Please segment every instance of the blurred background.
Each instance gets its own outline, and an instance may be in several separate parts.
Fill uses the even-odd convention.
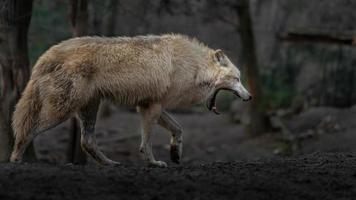
[[[130,36],[152,34],[177,33],[185,34],[196,38],[214,49],[222,49],[242,72],[243,81],[255,98],[250,102],[246,103],[227,93],[221,92],[218,97],[218,107],[223,112],[220,116],[208,111],[203,104],[187,109],[170,110],[184,128],[184,138],[183,163],[196,163],[216,161],[227,161],[290,156],[317,152],[347,152],[356,151],[356,1],[348,0],[164,0],[2,0],[0,5],[0,161],[7,161],[12,148],[11,114],[17,101],[29,78],[31,69],[40,55],[53,45],[68,38],[87,35],[112,36]],[[103,101],[96,128],[98,142],[100,147],[108,157],[126,164],[138,164],[142,162],[138,152],[140,140],[140,120],[134,108],[125,108]],[[91,162],[81,151],[79,145],[79,128],[74,118],[38,136],[26,153],[26,159],[58,163],[72,162],[81,164]],[[169,161],[169,133],[156,126],[153,140],[156,159]]]

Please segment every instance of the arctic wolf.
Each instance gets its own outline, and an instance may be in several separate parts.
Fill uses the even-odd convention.
[[[171,160],[179,164],[182,151],[182,128],[168,113],[165,109],[191,105],[206,101],[209,109],[216,112],[215,97],[219,90],[228,90],[245,100],[250,100],[251,96],[241,83],[239,71],[224,53],[220,50],[213,50],[194,39],[181,35],[168,34],[159,36],[118,37],[114,38],[98,37],[83,37],[66,40],[52,47],[39,58],[33,69],[32,74],[13,115],[13,125],[15,140],[14,148],[10,160],[14,162],[20,162],[27,146],[35,136],[55,126],[69,118],[75,116],[79,119],[81,126],[81,145],[84,151],[102,165],[114,165],[119,163],[108,159],[97,147],[94,130],[98,107],[102,99],[109,99],[121,105],[136,106],[142,118],[142,141],[139,149],[147,164],[156,166],[165,167],[167,163],[155,160],[152,150],[150,138],[152,127],[157,123],[171,132]]]

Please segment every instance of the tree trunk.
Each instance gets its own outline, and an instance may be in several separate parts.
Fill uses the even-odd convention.
[[[72,27],[72,32],[74,37],[84,36],[88,34],[88,4],[87,0],[70,0],[70,20]],[[87,160],[87,156],[83,151],[81,147],[80,141],[81,135],[79,126],[77,121],[74,117],[71,120],[71,134],[67,156],[68,161],[73,163],[80,164],[85,164]]]
[[[108,10],[107,15],[105,21],[105,35],[108,36],[114,36],[115,34],[116,23],[116,19],[118,7],[118,0],[111,0],[108,2],[107,9]]]
[[[88,34],[88,1],[86,0],[70,0],[70,20],[72,28],[73,36],[77,37],[82,36],[84,36]]]
[[[249,90],[253,97],[253,100],[249,104],[249,119],[246,127],[249,134],[253,136],[261,134],[265,132],[267,123],[266,124],[265,109],[263,103],[263,95],[262,93],[260,76],[257,59],[254,34],[252,28],[252,22],[250,13],[249,0],[240,0],[237,7],[237,12],[239,19],[239,30],[241,38],[242,48],[242,57],[244,61],[244,70],[246,71],[247,79]]]
[[[90,14],[89,19],[90,19],[88,23],[90,28],[89,33],[92,35],[102,35],[103,31],[102,29],[103,25],[103,13],[107,12],[105,11],[107,10],[101,9],[101,4],[104,2],[101,0],[90,0],[88,3],[88,11]]]
[[[11,126],[11,120],[14,107],[20,97],[21,93],[25,87],[28,81],[30,73],[28,51],[27,36],[31,18],[32,10],[32,0],[2,0],[0,3],[0,161],[8,161],[12,149],[13,141],[13,132]],[[25,161],[35,159],[35,155],[32,143],[31,143],[24,156]]]

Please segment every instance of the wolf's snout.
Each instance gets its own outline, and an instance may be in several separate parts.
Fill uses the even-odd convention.
[[[252,96],[250,94],[249,97],[247,99],[243,99],[243,101],[248,101],[252,100]]]
[[[252,98],[251,94],[246,90],[246,88],[239,82],[235,84],[232,90],[233,90],[235,95],[239,97],[244,101],[248,101],[252,99]]]
[[[238,92],[234,92],[235,95],[239,97],[244,101],[249,101],[253,98],[252,97],[250,94],[246,92],[247,93],[242,93],[242,94]]]

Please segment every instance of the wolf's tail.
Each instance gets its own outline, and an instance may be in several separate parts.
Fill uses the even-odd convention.
[[[12,117],[12,126],[14,134],[15,141],[21,141],[34,131],[35,127],[39,124],[39,115],[42,105],[39,95],[39,90],[38,86],[34,81],[30,80],[27,85],[19,101],[16,106],[15,110]]]

